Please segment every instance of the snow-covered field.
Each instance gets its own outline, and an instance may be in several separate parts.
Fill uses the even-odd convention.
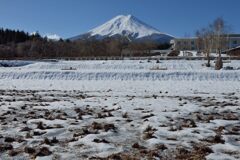
[[[50,62],[4,61],[0,63],[11,67],[0,67],[0,159],[46,159],[160,159],[212,159],[216,160],[235,159],[240,159],[240,69],[240,61],[232,61],[223,65],[233,67],[233,70],[226,70],[216,71],[212,68],[206,68],[202,66],[205,61],[187,61],[183,60],[173,61],[160,61],[160,63],[144,61],[126,61],[70,61]]]
[[[9,79],[13,80],[17,79],[52,80],[119,80],[134,80],[145,81],[143,80],[152,81],[166,81],[173,80],[178,81],[182,80],[195,81],[207,81],[211,80],[224,81],[240,81],[240,70],[239,61],[232,61],[231,64],[227,63],[226,62],[225,66],[232,66],[235,70],[227,71],[216,71],[211,68],[206,68],[202,67],[203,61],[188,61],[182,60],[162,61],[162,63],[156,63],[156,61],[149,62],[145,61],[134,61],[127,60],[123,61],[72,61],[50,62],[20,62],[18,61],[14,63],[18,66],[22,63],[22,67],[11,67],[0,69],[0,79]],[[8,66],[13,66],[14,61],[10,61]],[[1,62],[6,64],[8,62]]]

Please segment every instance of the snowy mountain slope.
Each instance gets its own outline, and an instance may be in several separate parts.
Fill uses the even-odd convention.
[[[122,36],[126,37],[130,40],[132,41],[137,40],[152,40],[162,42],[169,42],[173,37],[173,36],[163,33],[162,33],[153,27],[149,25],[146,24],[135,17],[131,15],[127,15],[127,16],[123,15],[119,15],[109,21],[98,27],[91,30],[85,34],[80,35],[72,38],[69,40],[76,40],[84,38],[91,38],[102,39],[108,37],[117,37]]]
[[[57,41],[58,41],[62,38],[58,35],[56,34],[52,34],[46,33],[48,34],[44,35],[45,38],[46,36],[48,40]]]

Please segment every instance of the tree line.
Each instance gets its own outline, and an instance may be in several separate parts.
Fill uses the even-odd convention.
[[[0,44],[2,44],[17,43],[24,42],[30,40],[32,40],[36,38],[41,38],[41,36],[37,33],[30,35],[28,35],[30,34],[23,31],[15,30],[13,30],[0,28]]]
[[[12,59],[16,58],[23,59],[33,59],[50,58],[73,57],[82,57],[113,56],[128,56],[123,54],[123,50],[128,50],[131,54],[131,56],[146,56],[147,52],[142,51],[148,51],[154,49],[166,49],[171,46],[168,44],[158,44],[150,41],[148,42],[129,42],[129,40],[123,37],[119,38],[106,38],[100,41],[92,39],[90,40],[83,40],[73,41],[60,39],[59,41],[50,40],[45,37],[41,37],[38,33],[31,35],[23,31],[18,31],[6,29],[0,29],[0,59]]]

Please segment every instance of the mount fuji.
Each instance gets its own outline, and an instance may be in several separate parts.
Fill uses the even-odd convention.
[[[74,41],[82,39],[93,39],[102,40],[102,39],[111,37],[112,38],[125,37],[130,41],[152,41],[160,43],[169,43],[171,39],[175,38],[174,37],[168,34],[163,33],[159,31],[153,27],[143,22],[135,17],[131,15],[119,15],[100,26],[95,28],[84,34],[82,34],[78,36],[70,38],[71,41]]]

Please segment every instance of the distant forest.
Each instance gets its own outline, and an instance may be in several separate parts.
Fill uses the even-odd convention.
[[[107,38],[101,41],[97,40],[80,40],[72,42],[68,40],[61,39],[58,41],[50,40],[45,37],[41,37],[40,34],[36,33],[31,35],[23,31],[14,30],[6,29],[0,29],[0,59],[30,59],[53,58],[76,57],[87,57],[110,56],[126,56],[128,55],[123,55],[123,51],[126,50],[133,54],[130,56],[145,56],[146,52],[141,51],[149,51],[153,49],[166,49],[171,46],[168,44],[158,44],[151,42],[130,42],[124,38]]]

